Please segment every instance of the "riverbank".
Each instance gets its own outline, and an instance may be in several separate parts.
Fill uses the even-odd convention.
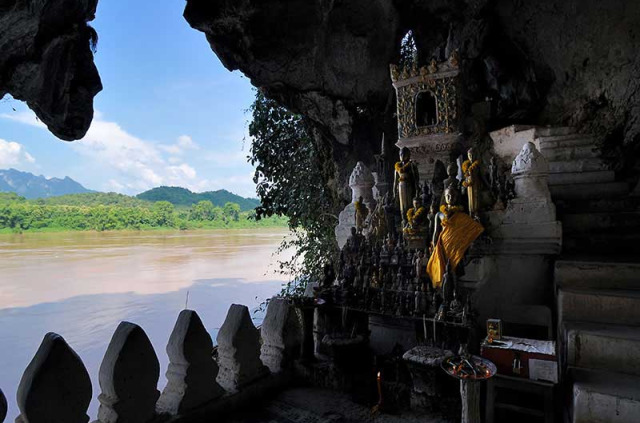
[[[152,230],[175,229],[184,230],[207,229],[242,229],[287,227],[288,222],[287,218],[276,216],[268,217],[258,220],[256,210],[242,210],[238,204],[228,202],[222,207],[215,206],[209,201],[201,201],[188,207],[177,207],[167,201],[148,202],[124,196],[91,194],[36,200],[27,200],[12,193],[0,193],[0,233],[45,232],[133,230]]]
[[[91,228],[83,229],[78,229],[66,227],[31,227],[27,229],[6,227],[0,229],[0,235],[31,233],[53,233],[76,232],[156,232],[187,231],[226,230],[261,229],[288,229],[288,219],[284,218],[275,217],[263,219],[259,221],[253,220],[226,222],[209,222],[201,224],[187,224],[180,227],[172,226],[157,226],[141,225],[136,228],[124,228],[104,229],[100,230]]]

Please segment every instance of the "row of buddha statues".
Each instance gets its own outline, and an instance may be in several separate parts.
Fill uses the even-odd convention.
[[[360,197],[355,203],[355,219],[351,234],[341,252],[336,280],[338,289],[333,298],[338,303],[370,311],[401,316],[430,316],[440,320],[461,322],[467,320],[469,312],[460,300],[457,279],[464,271],[462,263],[469,248],[484,231],[480,214],[488,202],[494,207],[503,207],[512,191],[511,181],[499,175],[494,158],[490,158],[488,166],[483,166],[474,147],[468,150],[465,158],[449,163],[444,173],[437,165],[432,180],[421,183],[418,165],[411,158],[411,151],[405,147],[400,150],[399,159],[394,166],[393,189],[378,200],[371,211]]]
[[[356,232],[354,228],[348,242],[341,252],[338,267],[338,274],[334,275],[328,270],[325,276],[324,292],[325,300],[339,305],[361,310],[400,317],[433,318],[439,321],[453,322],[467,325],[470,311],[468,301],[464,304],[458,292],[452,272],[447,272],[441,288],[434,288],[426,272],[427,254],[425,250],[410,250],[405,240],[401,237],[396,238],[388,235],[383,242],[378,242],[372,237],[366,237]],[[327,269],[333,269],[330,264]]]

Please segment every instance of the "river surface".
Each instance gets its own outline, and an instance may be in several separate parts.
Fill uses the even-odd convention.
[[[266,299],[278,293],[283,282],[283,276],[275,274],[276,249],[287,233],[284,229],[256,229],[167,232],[77,232],[0,235],[0,387],[6,394],[10,409],[6,421],[12,421],[18,414],[15,395],[22,373],[34,355],[46,332],[55,332],[62,335],[83,360],[93,382],[93,400],[89,412],[92,422],[97,416],[98,368],[114,330],[120,321],[131,321],[141,326],[146,332],[154,346],[161,365],[160,392],[166,383],[164,374],[168,364],[165,351],[167,341],[179,312],[186,307],[197,311],[214,341],[231,303],[245,304],[254,312],[254,320],[258,325],[261,319],[260,304]]]

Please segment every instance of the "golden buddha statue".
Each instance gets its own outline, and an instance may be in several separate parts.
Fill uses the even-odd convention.
[[[440,206],[440,210],[435,217],[435,227],[431,244],[431,255],[427,267],[427,272],[431,279],[434,288],[440,287],[447,268],[447,262],[454,273],[467,249],[484,230],[483,226],[465,213],[463,207],[458,205],[459,192],[453,187],[447,187],[444,192],[445,204]]]
[[[407,223],[403,229],[403,233],[410,235],[414,235],[426,232],[428,228],[427,211],[425,207],[423,206],[420,198],[416,197],[413,201],[413,207],[408,210],[406,215]]]
[[[480,173],[480,160],[476,158],[476,153],[474,149],[470,148],[467,153],[468,159],[462,163],[462,169],[464,178],[462,184],[466,191],[468,199],[468,209],[469,215],[475,219],[478,219],[479,205],[479,197]]]
[[[400,151],[400,161],[395,164],[393,192],[394,198],[399,201],[400,209],[404,227],[407,222],[407,218],[406,214],[411,207],[413,199],[419,191],[419,172],[416,164],[410,159],[410,151],[407,147],[403,147]]]

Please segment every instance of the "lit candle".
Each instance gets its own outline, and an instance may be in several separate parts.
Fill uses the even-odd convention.
[[[378,406],[379,408],[382,404],[382,389],[381,378],[381,374],[380,370],[377,374],[377,384],[379,397]]]

